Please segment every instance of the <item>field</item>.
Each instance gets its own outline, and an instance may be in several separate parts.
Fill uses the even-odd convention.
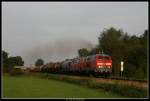
[[[2,98],[123,98],[122,96],[109,92],[108,92],[101,90],[96,90],[77,85],[67,83],[60,81],[53,80],[47,79],[38,78],[31,76],[20,76],[12,77],[8,75],[4,75],[2,79]]]

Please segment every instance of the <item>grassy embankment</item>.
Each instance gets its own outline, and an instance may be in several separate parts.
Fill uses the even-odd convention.
[[[50,79],[44,79],[31,76],[23,76],[25,75],[19,76],[14,76],[4,75],[2,81],[2,98],[123,98],[122,96],[112,93],[101,90],[99,91],[88,88],[84,86],[81,86],[67,83],[60,81],[58,81]]]
[[[147,98],[147,96],[148,84],[145,82],[126,81],[122,80],[113,80],[100,78],[86,77],[77,76],[63,75],[56,74],[40,73],[33,73],[35,74],[33,75],[38,77],[52,79],[59,80],[75,84],[82,85],[93,89],[100,90],[98,89],[103,89],[103,90],[119,94],[120,95],[124,96],[128,98]]]

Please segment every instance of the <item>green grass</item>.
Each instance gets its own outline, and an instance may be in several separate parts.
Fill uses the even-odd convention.
[[[54,80],[42,79],[30,76],[22,76],[12,77],[8,75],[4,75],[6,76],[3,76],[2,85],[2,89],[3,93],[2,94],[2,98],[122,98],[122,96],[112,93],[104,91],[99,91],[88,88],[82,86],[71,84],[64,82]]]

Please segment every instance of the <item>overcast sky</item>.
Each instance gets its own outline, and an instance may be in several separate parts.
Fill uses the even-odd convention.
[[[131,35],[136,34],[140,34],[144,32],[144,30],[148,28],[148,2],[2,2],[2,49],[8,52],[12,56],[22,56],[24,61],[25,61],[25,65],[34,64],[37,58],[41,58],[45,60],[45,62],[54,61],[59,61],[63,60],[67,58],[72,58],[77,56],[77,50],[84,47],[89,49],[95,46],[98,42],[98,37],[102,31],[106,28],[114,27],[118,29],[123,29],[124,32],[128,32]]]

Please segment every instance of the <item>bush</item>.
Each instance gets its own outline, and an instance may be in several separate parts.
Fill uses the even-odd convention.
[[[120,94],[127,97],[132,97],[143,98],[147,96],[147,91],[143,89],[132,86],[118,84],[118,83],[111,84],[107,83],[98,83],[93,80],[87,79],[81,78],[83,79],[79,78],[81,79],[76,79],[68,77],[64,77],[66,76],[60,78],[64,78],[62,79],[61,80],[71,83],[82,85],[84,85],[91,88],[100,89],[105,89],[103,90],[109,91]],[[58,77],[54,78],[57,79],[57,78]]]
[[[134,98],[138,97],[136,98],[142,98],[147,97],[147,91],[143,89],[138,88],[133,86],[122,85],[116,84],[110,84],[104,83],[98,84],[94,83],[96,84],[92,83],[92,87],[95,88],[101,88],[107,91],[109,91],[120,94],[127,97],[136,97]]]
[[[3,72],[3,73],[7,73],[8,71],[8,69],[4,67],[2,68]]]
[[[45,73],[37,75],[42,78],[52,79],[57,80],[59,80],[74,84],[83,85],[91,88],[98,89],[103,89],[107,91],[113,92],[124,96],[127,97],[142,98],[148,97],[147,96],[147,90],[141,89],[143,88],[138,88],[133,85],[122,85],[116,82],[112,83],[107,83],[99,82],[99,83],[94,80],[94,79],[78,78],[74,78],[70,76],[60,75],[52,74]]]
[[[18,68],[17,69],[13,69],[8,73],[12,76],[15,76],[24,74],[22,70]]]

